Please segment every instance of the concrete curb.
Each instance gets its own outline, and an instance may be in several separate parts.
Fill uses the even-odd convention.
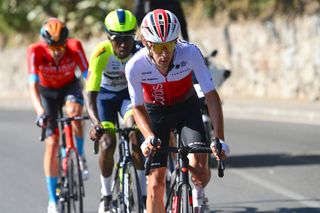
[[[225,118],[236,119],[248,119],[285,122],[308,124],[320,125],[320,102],[297,101],[295,100],[274,100],[264,99],[242,98],[244,99],[236,98],[223,98],[223,109]],[[15,110],[31,110],[33,109],[30,97],[25,97],[25,96],[17,98],[15,95],[11,97],[0,97],[0,109]]]
[[[224,99],[223,110],[226,118],[249,119],[266,120],[271,121],[275,121],[297,123],[309,124],[320,125],[320,102],[307,102],[291,100],[290,101],[280,100],[256,99]]]

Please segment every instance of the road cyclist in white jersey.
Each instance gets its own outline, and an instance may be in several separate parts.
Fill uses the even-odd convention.
[[[215,137],[219,139],[223,146],[222,154],[219,156],[214,143],[210,144],[216,159],[225,158],[229,151],[228,146],[224,142],[224,133],[223,114],[219,96],[215,89],[213,82],[200,50],[193,44],[178,39],[180,32],[180,25],[176,16],[168,10],[158,9],[148,13],[144,18],[141,25],[142,41],[145,47],[134,55],[126,65],[126,74],[130,96],[133,106],[133,112],[136,123],[146,139],[141,147],[143,153],[146,157],[150,151],[154,152],[156,148],[150,142],[158,138],[158,147],[168,147],[170,131],[174,128],[180,129],[184,144],[190,146],[210,146],[205,133],[199,106],[199,101],[192,83],[192,73],[194,73],[205,95],[208,106],[210,117],[213,122]],[[151,166],[151,171],[148,177],[147,202],[147,213],[165,212],[164,204],[165,180],[166,171],[167,154],[155,152]],[[205,199],[204,188],[210,180],[211,176],[208,164],[208,156],[201,154],[189,154],[191,178],[194,186],[193,192],[195,209],[202,207]]]

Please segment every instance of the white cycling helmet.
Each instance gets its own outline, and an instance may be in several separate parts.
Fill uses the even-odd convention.
[[[154,43],[165,43],[171,41],[172,41],[178,38],[180,33],[180,24],[177,17],[171,12],[167,10],[161,9],[157,9],[150,12],[143,18],[141,26],[141,32],[146,41],[148,41]]]

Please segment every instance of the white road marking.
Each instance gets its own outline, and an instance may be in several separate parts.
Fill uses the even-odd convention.
[[[253,175],[249,174],[238,169],[229,169],[228,172],[231,172],[236,174],[247,180],[260,186],[262,186],[268,189],[284,196],[292,199],[308,207],[319,208],[320,208],[320,203],[315,201],[312,201],[312,199],[300,194],[289,190],[279,185],[273,183],[266,180]]]

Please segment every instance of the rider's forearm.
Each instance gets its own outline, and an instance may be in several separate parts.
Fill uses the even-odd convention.
[[[217,137],[224,140],[224,127],[223,114],[220,97],[216,91],[217,90],[214,90],[210,92],[206,94],[205,95],[206,99],[209,113],[212,123],[215,137]]]
[[[41,104],[39,92],[38,87],[38,83],[34,82],[29,84],[29,90],[31,97],[33,106],[35,111],[38,116],[44,113],[44,110]]]
[[[98,93],[99,92],[93,91],[86,91],[84,95],[85,99],[86,107],[88,112],[89,118],[90,116],[91,121],[94,125],[100,122],[100,119],[99,119],[97,107],[96,100]]]
[[[139,129],[145,138],[149,137],[150,136],[154,136],[153,132],[152,132],[150,119],[144,106],[134,106],[133,109],[133,113],[135,121]]]

